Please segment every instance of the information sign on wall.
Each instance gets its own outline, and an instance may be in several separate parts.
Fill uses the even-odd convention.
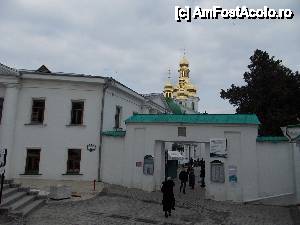
[[[144,158],[143,173],[146,175],[153,175],[154,171],[154,161],[152,156],[150,155],[146,155]]]
[[[237,166],[233,165],[229,165],[228,167],[228,171],[229,181],[231,183],[237,183]]]
[[[138,161],[140,162],[136,162],[136,167],[142,167],[142,162]]]
[[[214,139],[210,139],[210,157],[219,157],[226,158],[227,156],[227,144],[226,139],[222,138],[216,138]]]

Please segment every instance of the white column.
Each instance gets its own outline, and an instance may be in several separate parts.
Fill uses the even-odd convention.
[[[17,105],[19,88],[18,84],[10,84],[6,85],[6,90],[5,92],[3,108],[1,124],[1,128],[0,147],[2,148],[6,148],[8,153],[7,157],[6,174],[6,178],[11,178],[12,174],[10,173],[11,157],[14,150],[14,139],[16,120]]]

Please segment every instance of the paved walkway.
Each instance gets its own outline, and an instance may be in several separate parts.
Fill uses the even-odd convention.
[[[130,224],[147,225],[151,224],[178,225],[182,224],[205,225],[214,225],[218,224],[229,225],[291,225],[296,224],[293,220],[291,211],[295,214],[294,208],[241,204],[234,204],[226,202],[218,202],[204,199],[204,191],[197,185],[195,190],[188,189],[186,194],[179,193],[178,186],[175,189],[176,203],[176,209],[169,218],[165,218],[162,210],[161,201],[162,195],[159,191],[150,193],[135,189],[128,189],[123,187],[112,185],[105,185],[104,191],[98,196],[94,198],[77,202],[52,202],[39,209],[30,215],[24,221],[7,221],[2,224],[9,225],[48,225],[52,224],[61,225],[89,225]]]

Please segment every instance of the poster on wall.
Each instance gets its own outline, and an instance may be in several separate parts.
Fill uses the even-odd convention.
[[[233,165],[229,165],[228,168],[228,170],[229,182],[233,184],[236,183],[237,183],[237,166]]]
[[[144,158],[143,169],[143,173],[146,175],[153,175],[154,171],[154,161],[152,156],[150,155],[146,155]]]
[[[213,139],[210,139],[210,157],[216,157],[227,158],[227,144],[226,139],[222,138],[217,138]]]
[[[143,163],[141,161],[137,161],[139,162],[136,162],[136,167],[142,167]]]

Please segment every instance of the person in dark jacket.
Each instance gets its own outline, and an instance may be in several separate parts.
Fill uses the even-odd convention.
[[[194,189],[195,183],[195,177],[194,170],[192,169],[189,174],[189,186],[192,188],[190,189]]]
[[[185,170],[184,167],[181,172],[179,174],[179,178],[181,182],[180,189],[180,193],[181,191],[182,189],[184,194],[185,194],[186,183],[188,180],[188,174]]]
[[[200,173],[201,187],[205,187],[205,160],[204,162],[203,157],[200,162]]]
[[[171,211],[172,209],[175,210],[175,199],[174,195],[173,188],[175,185],[175,184],[171,178],[172,177],[168,177],[166,182],[165,180],[162,184],[161,190],[163,194],[163,198],[162,202],[163,206],[163,210],[165,213],[165,217],[171,216]]]

